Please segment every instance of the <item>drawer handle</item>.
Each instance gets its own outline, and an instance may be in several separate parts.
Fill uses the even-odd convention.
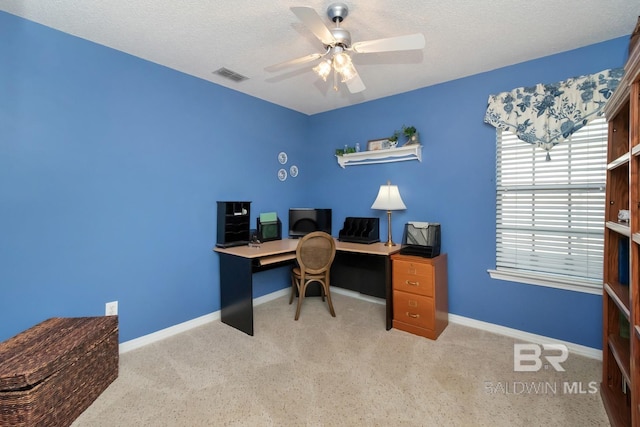
[[[417,314],[406,312],[406,315],[409,317],[416,319],[417,319],[421,316],[418,314]]]
[[[406,280],[405,282],[407,285],[414,286],[419,286],[419,282],[417,281],[413,282],[415,281]]]

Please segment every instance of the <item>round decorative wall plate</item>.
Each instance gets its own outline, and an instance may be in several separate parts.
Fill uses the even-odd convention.
[[[284,152],[280,152],[278,155],[278,160],[280,164],[286,164],[288,159],[288,157],[286,153]]]
[[[279,169],[278,172],[278,179],[281,181],[285,181],[287,178],[287,171],[284,169]]]
[[[289,173],[291,177],[297,177],[299,171],[297,166],[296,165],[292,165],[290,168],[290,169]]]

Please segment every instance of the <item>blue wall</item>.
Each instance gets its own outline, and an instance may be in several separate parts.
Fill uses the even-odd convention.
[[[449,254],[450,312],[460,315],[597,348],[601,347],[601,297],[494,280],[486,272],[495,267],[495,129],[482,122],[489,94],[540,82],[551,82],[624,64],[628,37],[310,117],[0,12],[0,189],[0,341],[48,317],[103,315],[105,301],[119,300],[121,342],[219,310],[218,260],[211,250],[215,243],[215,201],[220,200],[252,200],[252,217],[263,211],[277,211],[286,226],[287,209],[292,206],[331,207],[334,211],[334,236],[347,216],[381,216],[381,231],[386,231],[386,216],[370,209],[379,185],[389,180],[398,185],[408,209],[393,215],[394,240],[401,240],[403,224],[410,220],[441,222],[443,234],[443,250]],[[332,153],[336,148],[386,136],[404,124],[417,126],[424,146],[423,161],[339,168]],[[283,269],[257,275],[255,297],[289,286]],[[290,163],[300,166],[300,176],[281,182],[276,179],[279,151],[287,151]]]
[[[309,117],[169,69],[0,12],[0,260],[0,341],[48,317],[103,315],[105,302],[119,300],[121,341],[126,341],[220,309],[217,256],[211,251],[216,241],[216,200],[251,200],[253,212],[278,211],[282,217],[304,187],[305,175],[281,183],[277,178],[277,153],[284,150],[304,170],[304,145]],[[284,271],[257,279],[256,295],[266,294],[289,283]]]
[[[313,116],[310,129],[317,143],[314,174],[323,177],[314,190],[324,204],[334,207],[334,218],[353,216],[380,216],[382,227],[386,231],[386,214],[370,209],[379,185],[389,180],[398,186],[408,210],[393,213],[393,233],[395,242],[401,239],[404,223],[411,221],[440,222],[442,231],[442,250],[448,253],[449,307],[451,313],[601,349],[602,301],[600,296],[490,279],[487,270],[495,268],[495,182],[496,130],[483,122],[489,95],[540,82],[549,83],[624,65],[629,38],[618,39],[386,98]],[[424,146],[422,164],[416,161],[340,168],[329,154],[336,148],[390,135],[404,124],[416,126]],[[342,131],[336,139],[338,126]]]

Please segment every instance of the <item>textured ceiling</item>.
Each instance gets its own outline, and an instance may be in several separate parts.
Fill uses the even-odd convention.
[[[422,32],[426,39],[426,48],[416,51],[354,55],[353,61],[367,89],[361,93],[350,94],[343,85],[337,93],[311,71],[313,63],[275,73],[265,72],[266,66],[322,51],[322,45],[288,8],[295,6],[313,7],[329,26],[334,26],[325,15],[331,0],[233,0],[47,0],[0,0],[0,9],[56,29],[289,108],[307,114],[314,114],[411,90],[631,34],[640,13],[640,2],[636,0],[401,0],[394,1],[370,0],[346,0],[350,12],[342,26],[351,32],[352,42],[361,41]],[[223,66],[249,78],[239,83],[225,79],[211,72]]]

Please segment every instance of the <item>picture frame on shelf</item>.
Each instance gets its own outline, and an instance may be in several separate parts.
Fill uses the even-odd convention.
[[[373,151],[388,148],[389,144],[389,142],[387,138],[382,138],[384,139],[369,140],[367,144],[367,151]]]

